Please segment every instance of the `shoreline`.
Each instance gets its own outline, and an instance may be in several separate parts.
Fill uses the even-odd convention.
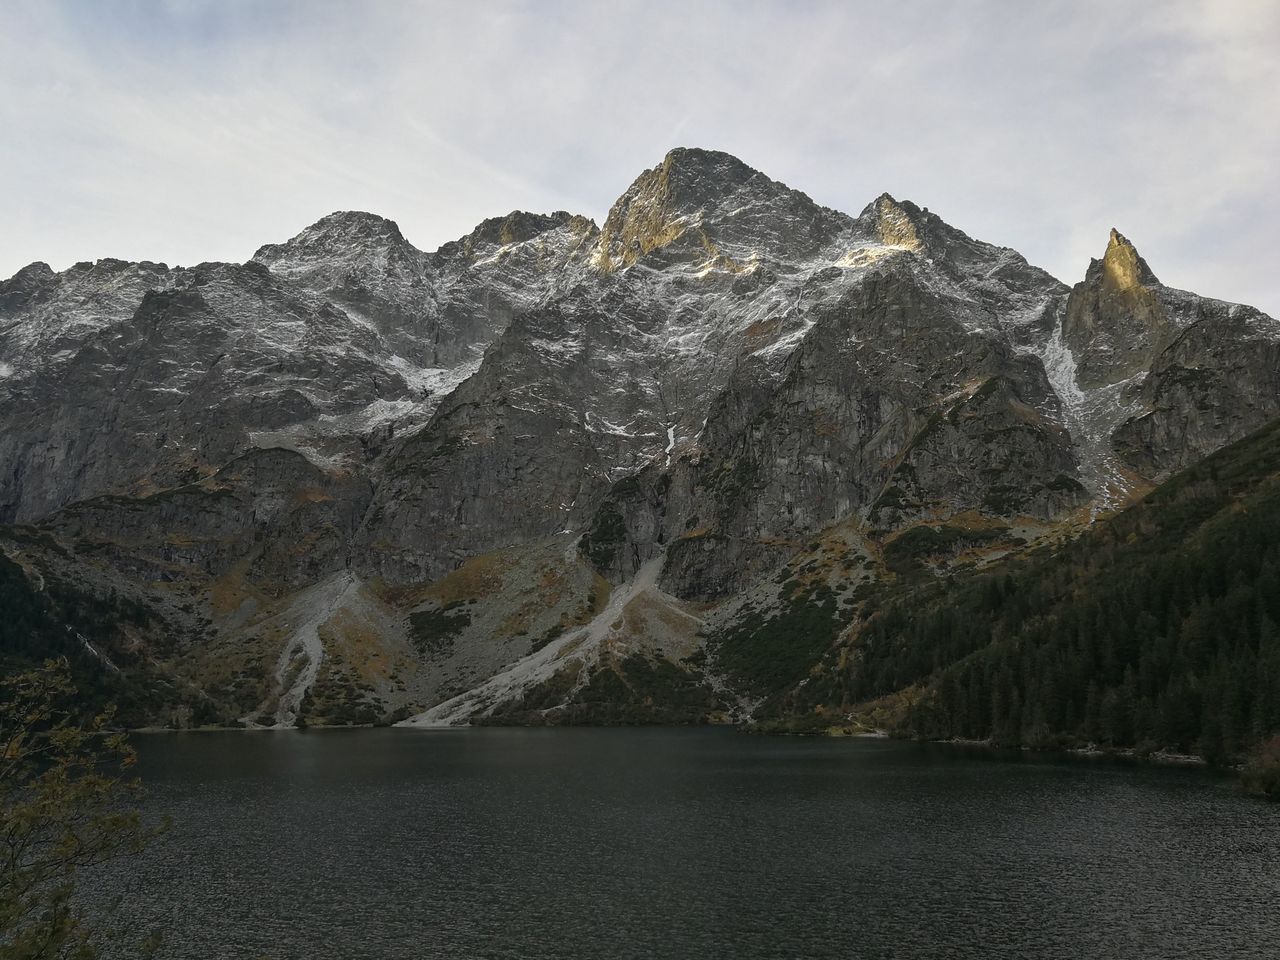
[[[1067,755],[1084,758],[1107,758],[1132,760],[1141,763],[1206,767],[1210,766],[1205,759],[1196,755],[1159,750],[1148,753],[1141,753],[1134,747],[1102,747],[1092,744],[1082,747],[1059,747],[1041,748],[1023,745],[1015,746],[1000,746],[988,740],[976,740],[960,738],[933,740],[916,740],[915,742],[942,744],[979,748],[995,751],[1015,751],[1033,753]],[[1235,768],[1222,768],[1230,771]]]
[[[576,724],[561,729],[652,729],[657,726],[675,729],[692,729],[710,727],[731,729],[737,732],[765,736],[865,740],[899,740],[910,743],[941,745],[982,750],[994,753],[1020,753],[1088,759],[1115,759],[1163,765],[1214,769],[1200,756],[1166,751],[1139,753],[1134,747],[1106,748],[1093,745],[1081,747],[1038,748],[1029,746],[999,746],[990,741],[959,738],[935,739],[897,738],[887,731],[880,729],[844,730],[840,728],[809,732],[757,728],[751,724],[640,724],[636,725]],[[442,732],[497,728],[516,729],[556,729],[555,725],[499,724],[462,724],[454,726],[406,727],[395,724],[353,724],[349,725],[314,725],[302,727],[232,726],[204,726],[180,728],[153,726],[133,728],[121,731],[129,735],[236,733],[252,734],[337,732],[341,731],[406,729],[418,732]],[[1226,767],[1223,772],[1238,773],[1238,767]]]

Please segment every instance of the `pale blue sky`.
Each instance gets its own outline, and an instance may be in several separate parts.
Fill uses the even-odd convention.
[[[0,277],[37,258],[60,269],[77,260],[111,256],[186,264],[209,259],[244,260],[261,243],[282,240],[333,209],[366,209],[392,217],[414,243],[429,250],[510,209],[567,209],[600,219],[634,176],[676,145],[724,149],[826,204],[854,213],[883,190],[925,205],[974,236],[1016,248],[1069,283],[1078,280],[1114,225],[1131,237],[1164,282],[1280,313],[1280,265],[1273,238],[1280,212],[1280,0],[1071,0],[1067,2],[665,2],[256,2],[4,0],[0,19]]]

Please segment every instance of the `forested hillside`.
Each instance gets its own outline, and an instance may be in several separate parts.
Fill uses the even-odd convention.
[[[173,644],[171,633],[150,609],[129,598],[94,591],[87,585],[68,582],[51,574],[28,570],[0,551],[0,672],[6,675],[27,670],[50,658],[66,658],[87,716],[109,703],[116,706],[121,723],[130,726],[150,725],[186,700],[185,710],[198,715],[203,698],[187,688],[182,693],[171,679],[162,678],[139,650],[138,637],[146,636],[150,650],[163,650],[165,643]],[[49,542],[23,528],[6,530],[7,542],[49,547]]]
[[[908,736],[989,740],[997,744],[1045,747],[1089,744],[1196,753],[1213,762],[1231,762],[1280,728],[1280,421],[1217,453],[1164,484],[1135,506],[1093,527],[1073,544],[939,582],[926,590],[891,586],[869,600],[863,627],[804,684],[787,696],[784,711],[794,715],[828,717],[857,712]]]

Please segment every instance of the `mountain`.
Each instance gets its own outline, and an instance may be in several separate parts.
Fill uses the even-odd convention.
[[[1072,288],[1008,249],[973,239],[917,204],[882,194],[854,216],[826,208],[725,153],[677,148],[626,188],[601,225],[567,212],[497,216],[432,253],[416,249],[393,222],[368,213],[336,212],[242,264],[83,263],[60,273],[35,263],[0,285],[0,521],[12,592],[54,619],[65,604],[33,600],[55,582],[146,614],[74,623],[86,665],[137,673],[157,721],[250,723],[663,722],[772,717],[780,698],[864,623],[866,596],[886,588],[927,591],[962,567],[1068,543],[1175,474],[1280,416],[1280,324],[1256,310],[1164,287],[1131,243],[1117,232]],[[3,649],[26,658],[39,646],[11,635]]]

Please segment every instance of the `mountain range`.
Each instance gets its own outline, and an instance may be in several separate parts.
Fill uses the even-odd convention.
[[[241,264],[79,263],[60,273],[35,262],[0,284],[0,603],[0,655],[14,663],[63,652],[139,725],[743,722],[853,728],[864,722],[929,734],[1017,740],[1032,729],[1099,740],[1106,692],[1129,681],[1104,663],[1063,695],[1057,718],[1009,715],[1011,679],[996,710],[985,687],[967,699],[973,659],[1026,621],[992,601],[969,626],[946,621],[953,599],[1042,570],[1081,568],[1080,551],[1119,535],[1140,539],[1167,522],[1150,513],[1225,447],[1254,470],[1213,503],[1250,503],[1274,476],[1272,422],[1280,416],[1280,323],[1256,309],[1165,287],[1131,242],[1114,229],[1072,287],[1005,248],[972,238],[916,204],[881,194],[855,216],[829,209],[724,153],[677,148],[631,183],[600,224],[567,212],[498,216],[431,253],[413,247],[393,222],[368,213],[336,212]],[[1135,678],[1109,740],[1191,748],[1202,729],[1136,723],[1143,695]],[[1266,689],[1250,687],[1243,710],[1261,730],[1271,723]],[[1250,656],[1268,657],[1261,613]],[[1194,688],[1209,668],[1169,673]],[[1045,611],[1065,602],[1037,580]],[[1108,579],[1091,566],[1086,593]]]

